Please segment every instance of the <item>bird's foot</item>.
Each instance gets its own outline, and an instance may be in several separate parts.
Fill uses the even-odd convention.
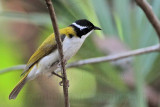
[[[69,88],[69,80],[66,80],[66,84]],[[63,86],[63,79],[60,83],[59,81],[59,85],[62,86]]]

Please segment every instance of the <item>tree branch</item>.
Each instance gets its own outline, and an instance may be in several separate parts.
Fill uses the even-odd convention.
[[[55,12],[52,4],[51,0],[45,0],[49,11],[52,22],[53,27],[55,34],[55,38],[57,43],[57,47],[59,52],[61,65],[61,72],[63,79],[62,77],[63,87],[64,95],[65,103],[65,107],[70,107],[69,101],[68,90],[68,82],[66,72],[65,65],[64,61],[63,48],[61,40],[59,36],[60,35],[57,24]]]
[[[146,15],[148,19],[154,28],[156,32],[158,34],[159,40],[160,38],[160,22],[157,17],[152,10],[152,8],[149,3],[145,0],[135,0],[138,6],[139,5],[140,6]]]
[[[67,68],[81,66],[87,64],[91,64],[95,63],[106,62],[113,61],[121,59],[128,57],[139,55],[153,52],[160,51],[160,49],[159,44],[157,45],[152,46],[145,48],[143,48],[127,52],[119,54],[107,56],[95,58],[85,59],[87,60],[82,60],[72,63],[68,65],[67,64]]]
[[[1,70],[0,69],[0,74],[5,73],[9,71],[20,70],[24,70],[26,65],[24,64],[22,65],[18,65],[14,66]]]
[[[157,45],[155,45],[148,47],[134,50],[119,54],[106,56],[94,58],[87,59],[78,61],[72,63],[67,65],[66,68],[68,68],[80,66],[88,64],[99,63],[104,62],[108,62],[118,60],[129,57],[134,56],[145,54],[155,52],[160,51],[160,48],[158,43]],[[25,65],[16,65],[18,66],[14,66],[3,70],[0,70],[0,74],[11,70],[21,70],[25,68]]]

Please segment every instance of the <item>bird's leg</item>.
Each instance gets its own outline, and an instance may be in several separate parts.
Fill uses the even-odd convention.
[[[61,62],[58,63],[58,68],[62,67],[61,66]],[[67,64],[67,60],[64,59],[64,64],[66,65]]]
[[[55,75],[60,78],[62,79],[63,77],[62,76],[58,74],[53,71],[53,73],[52,71],[50,76],[49,74],[49,78],[53,75]]]
[[[61,78],[62,80],[63,78],[64,77],[54,72],[51,72],[51,75],[48,77],[52,77],[50,76],[55,75]],[[60,61],[57,65],[58,68],[61,68],[61,63]],[[59,84],[61,86],[63,86],[63,81],[60,81]],[[64,64],[66,65],[67,64],[67,60],[64,60]],[[69,80],[67,80],[67,85],[69,88]]]
[[[62,79],[64,78],[60,75],[54,72],[51,72],[51,75],[48,77],[52,77],[50,76],[55,75],[60,78]],[[61,86],[63,86],[63,81],[60,81],[59,84]],[[66,83],[69,88],[69,80],[67,80],[67,83]]]
[[[67,65],[67,61],[68,60],[64,59],[64,64]]]
[[[62,86],[63,86],[63,80],[59,82],[59,85]],[[64,64],[66,65],[67,64],[67,60],[65,58],[64,60]],[[66,83],[69,88],[69,80],[65,81],[68,83]],[[61,67],[61,63],[59,63],[58,65],[59,69]],[[63,79],[63,77],[61,78]]]

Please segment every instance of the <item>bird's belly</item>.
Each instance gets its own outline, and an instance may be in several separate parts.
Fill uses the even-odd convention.
[[[39,61],[38,65],[38,69],[37,73],[41,73],[44,72],[42,73],[47,72],[52,72],[50,71],[52,66],[52,71],[56,70],[58,66],[56,65],[58,65],[59,57],[58,50],[55,50],[55,51],[46,56]]]

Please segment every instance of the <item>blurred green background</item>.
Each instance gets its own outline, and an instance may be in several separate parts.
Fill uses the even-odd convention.
[[[83,66],[71,69],[67,69],[70,82],[69,92],[71,107],[160,107],[160,102],[159,98],[160,92],[160,74],[159,70],[160,68],[159,64],[160,55],[157,53],[151,53],[149,54],[143,55],[116,61],[109,63],[101,63]],[[103,29],[102,32],[95,32],[87,39],[78,53],[68,62],[72,62],[77,60],[100,56],[117,54],[135,49],[141,48],[156,44],[158,43],[158,39],[154,30],[141,9],[136,5],[134,0],[53,0],[53,5],[54,5],[58,21],[59,28],[66,27],[76,20],[85,18],[92,22]],[[34,51],[47,36],[53,32],[51,22],[44,0],[0,0],[0,70],[14,65],[25,64]],[[20,79],[21,70],[0,74],[0,107],[63,107],[63,96],[62,87],[59,86],[60,79],[54,76],[50,78],[44,75],[28,83],[20,93],[16,100],[9,100],[8,95]],[[160,18],[160,0],[147,0],[151,4],[156,15]]]

